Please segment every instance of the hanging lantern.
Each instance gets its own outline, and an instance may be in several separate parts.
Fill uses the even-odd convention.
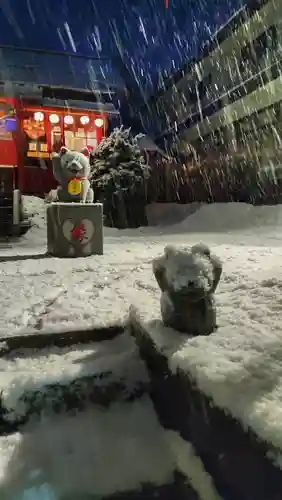
[[[35,112],[34,115],[34,120],[40,122],[44,121],[44,114],[41,112]]]
[[[74,123],[74,119],[73,116],[69,115],[68,115],[64,117],[64,123],[67,125],[72,125]]]
[[[88,116],[84,115],[86,116],[82,116],[80,119],[80,123],[83,125],[85,125],[89,124],[90,120]]]
[[[96,118],[94,122],[96,127],[100,128],[103,127],[104,124],[104,120],[101,118]]]
[[[52,114],[49,116],[49,120],[51,124],[55,124],[59,123],[60,119],[58,115],[56,114]]]

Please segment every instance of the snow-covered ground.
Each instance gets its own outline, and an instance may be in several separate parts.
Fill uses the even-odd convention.
[[[5,374],[0,380],[2,404],[7,411],[5,418],[11,421],[17,420],[27,414],[29,406],[29,402],[24,401],[24,395],[39,392],[46,395],[46,386],[59,383],[61,388],[68,386],[75,381],[91,378],[91,384],[97,388],[105,388],[112,384],[122,384],[122,400],[133,394],[140,384],[149,384],[149,378],[144,364],[141,360],[137,347],[127,332],[112,340],[63,348],[51,347],[40,350],[40,356],[37,350],[23,349],[2,357],[0,363],[0,373]],[[85,389],[87,395],[87,388],[84,383],[79,385]],[[54,400],[53,392],[47,398]]]
[[[122,320],[127,316],[130,305],[135,304],[146,312],[146,319],[150,318],[150,305],[154,316],[158,307],[159,291],[151,270],[151,260],[162,252],[168,242],[187,246],[201,241],[212,246],[212,250],[223,260],[223,275],[216,294],[218,307],[218,331],[209,337],[195,339],[177,349],[171,360],[172,369],[179,365],[190,371],[196,377],[200,387],[213,397],[218,405],[229,410],[246,425],[253,427],[259,436],[282,449],[282,360],[281,337],[282,311],[282,207],[253,207],[242,204],[203,206],[187,217],[183,208],[183,216],[176,216],[177,224],[168,226],[159,218],[159,226],[144,229],[121,231],[105,229],[105,255],[80,259],[26,258],[32,254],[44,255],[46,243],[44,201],[28,199],[28,211],[32,211],[34,226],[20,242],[0,245],[0,337],[35,331],[70,329],[80,326],[108,324]],[[14,368],[22,374],[24,370],[35,373],[51,356],[50,373],[62,373],[55,354],[50,352],[37,366],[24,365],[19,358],[9,368],[3,359],[0,365],[2,381],[6,372],[8,381]],[[10,442],[12,438],[1,438],[0,446],[3,459],[18,450],[30,454],[32,464],[34,437],[38,431],[34,430],[26,438],[19,436],[16,445]],[[101,491],[107,486],[99,472],[99,465],[92,479],[86,470],[85,483],[96,479]],[[46,435],[60,435],[60,421],[46,424]],[[192,452],[186,449],[182,455],[177,452],[180,468],[184,468]],[[87,428],[87,419],[94,419],[98,427],[102,421],[97,414],[83,417],[81,428]],[[65,366],[71,365],[73,357],[81,355],[76,351],[72,353],[66,352]],[[165,475],[171,472],[171,466],[165,461],[158,473]],[[194,476],[191,471],[198,464],[194,459],[194,466],[189,465],[193,480],[202,483],[201,474]],[[163,339],[173,350],[176,339],[168,335]],[[179,450],[179,436],[170,435],[173,445]],[[142,404],[136,407],[144,420]],[[200,498],[216,498],[214,492]],[[49,471],[55,482],[55,468]],[[131,464],[130,453],[124,457]],[[77,440],[87,439],[78,434]],[[5,470],[5,464],[1,464],[0,471]],[[44,373],[48,378],[48,366]],[[122,416],[116,420],[122,424]],[[142,479],[143,471],[137,472]],[[21,439],[27,440],[23,447]],[[159,459],[153,454],[154,462]],[[276,454],[275,459],[279,461],[280,457]],[[150,421],[154,429],[154,419]],[[64,445],[58,440],[58,446]],[[73,425],[70,419],[69,428]]]
[[[161,485],[172,480],[174,465],[165,437],[154,413],[152,404],[147,397],[138,401],[127,405],[117,404],[112,406],[110,411],[92,408],[78,415],[61,415],[35,425],[28,432],[0,438],[1,459],[0,457],[0,471],[5,474],[0,480],[0,488],[1,498],[13,498],[12,494],[23,490],[23,485],[28,488],[27,478],[30,478],[30,485],[46,483],[51,484],[57,498],[80,498],[95,493],[100,497],[127,490],[133,490],[141,483],[151,482],[152,484]],[[36,470],[44,470],[44,475],[36,480],[31,474]],[[5,496],[6,490],[10,496]]]
[[[115,403],[109,409],[91,408],[76,415],[57,415],[34,424],[21,433],[0,437],[0,494],[2,500],[31,500],[35,499],[58,500],[62,498],[73,500],[90,498],[99,498],[121,492],[138,490],[141,484],[151,484],[157,486],[173,482],[173,474],[177,468],[189,479],[200,500],[220,500],[209,475],[205,472],[201,460],[197,457],[191,444],[184,441],[177,433],[163,430],[158,421],[152,403],[146,395],[135,402],[128,404]]]
[[[105,252],[103,256],[65,260],[45,258],[29,259],[30,254],[43,255],[46,249],[45,206],[43,200],[29,198],[26,202],[27,210],[34,213],[32,229],[18,243],[0,244],[0,298],[1,304],[0,327],[0,337],[33,331],[53,330],[77,327],[82,324],[89,326],[121,320],[126,316],[131,303],[139,300],[140,292],[155,295],[157,287],[151,271],[151,259],[161,253],[165,244],[169,242],[181,245],[188,245],[202,241],[212,245],[213,249],[224,261],[224,274],[218,295],[220,300],[224,300],[226,291],[232,294],[232,301],[238,301],[241,295],[240,286],[247,285],[250,289],[257,288],[263,279],[279,278],[282,237],[282,207],[254,207],[242,204],[236,204],[204,206],[178,224],[167,226],[160,226],[136,230],[119,231],[112,229],[105,229]],[[269,302],[268,288],[264,287],[261,292]],[[266,322],[276,321],[277,316],[267,315]],[[234,289],[234,279],[238,284],[238,290]],[[1,261],[15,256],[15,260]]]

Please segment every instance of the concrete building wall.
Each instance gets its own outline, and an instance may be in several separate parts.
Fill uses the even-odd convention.
[[[221,134],[224,142],[236,153],[261,156],[269,156],[280,147],[281,116],[280,103],[282,96],[282,0],[271,0],[266,3],[250,17],[247,10],[243,8],[235,16],[238,21],[234,29],[234,19],[229,21],[230,26],[230,34],[199,61],[192,64],[187,74],[176,84],[166,91],[160,100],[168,116],[166,133],[170,134],[173,129],[178,129],[176,145],[178,150],[184,151],[188,143],[216,142],[212,136]],[[243,141],[245,121],[253,122]],[[261,133],[251,134],[252,128],[256,130],[261,129]]]

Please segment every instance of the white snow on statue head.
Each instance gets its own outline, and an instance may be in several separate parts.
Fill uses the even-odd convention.
[[[200,246],[192,248],[190,251],[186,249],[178,249],[172,246],[165,247],[163,264],[164,268],[165,279],[170,290],[175,293],[188,295],[197,299],[206,295],[212,291],[214,280],[214,268],[209,255],[204,251],[204,247]]]

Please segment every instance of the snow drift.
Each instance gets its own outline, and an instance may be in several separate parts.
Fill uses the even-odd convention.
[[[200,232],[207,232],[211,233],[222,232],[229,232],[241,230],[251,230],[255,228],[272,228],[282,226],[282,205],[266,206],[254,206],[247,203],[224,203],[206,204],[194,203],[185,205],[172,203],[170,204],[153,204],[147,206],[147,214],[149,225],[156,228],[165,229],[173,233]],[[46,211],[46,204],[44,200],[31,196],[24,196],[24,210],[32,217],[32,228],[26,237],[33,240],[36,235],[42,240],[42,232],[45,231],[46,219],[45,215]],[[140,233],[140,229],[134,230],[130,229],[126,230],[120,230],[106,228],[106,236],[118,236],[116,235],[136,236]],[[151,235],[153,227],[141,228],[141,234],[148,231]]]
[[[256,228],[267,227],[272,228],[276,226],[281,227],[282,223],[282,205],[266,206],[255,206],[243,203],[215,203],[217,204],[203,205],[196,211],[187,217],[181,222],[171,228],[174,232],[175,229],[180,232],[190,231],[191,232],[214,232],[246,230]]]
[[[176,224],[181,222],[201,207],[201,203],[196,202],[189,204],[165,203],[154,203],[147,205],[146,210],[146,214],[149,226],[168,226]]]
[[[270,227],[281,226],[282,222],[282,205],[266,206],[254,206],[249,204],[232,202],[228,203],[202,204],[196,202],[185,205],[172,203],[168,204],[152,204],[147,207],[147,215],[149,226],[158,226],[176,232],[182,233],[187,231],[194,232],[222,232],[263,227]]]
[[[28,486],[28,482],[34,482],[34,473],[41,475],[38,479],[39,484],[50,483],[56,498],[68,497],[77,498],[97,495],[98,498],[124,491],[136,490],[143,484],[163,485],[173,480],[174,463],[165,434],[158,421],[151,402],[148,397],[144,397],[130,404],[115,404],[108,410],[92,407],[75,415],[55,415],[23,429],[21,433],[0,437],[0,494],[2,499],[21,498],[20,493]]]

